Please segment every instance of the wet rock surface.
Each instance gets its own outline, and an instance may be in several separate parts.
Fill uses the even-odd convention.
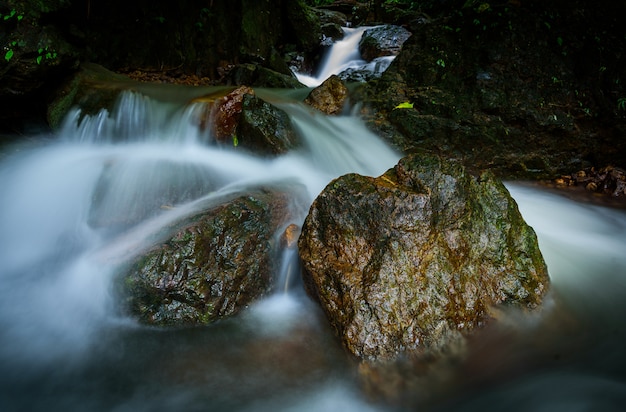
[[[270,190],[254,190],[235,197],[205,211],[196,214],[174,225],[164,241],[155,246],[131,263],[118,282],[123,310],[143,323],[157,325],[184,325],[208,323],[237,313],[259,298],[268,294],[272,288],[272,277],[276,269],[277,243],[273,236],[289,218],[287,207],[288,199],[286,194]]]
[[[243,101],[241,118],[237,129],[238,143],[240,147],[262,155],[277,155],[285,153],[299,146],[299,139],[289,117],[285,112],[257,97],[250,95],[245,95]]]
[[[403,43],[412,35],[409,31],[400,26],[390,25],[382,25],[369,29],[365,30],[359,44],[359,51],[364,59],[369,62],[379,57],[388,56],[394,56],[400,53]]]
[[[261,155],[276,155],[284,153],[298,146],[299,142],[298,136],[287,114],[282,110],[257,97],[255,92],[251,87],[241,86],[223,96],[207,96],[196,98],[193,102],[203,102],[207,105],[204,113],[199,120],[199,126],[204,129],[209,127],[212,135],[218,143],[248,150]]]
[[[428,154],[407,156],[394,168],[376,179],[353,174],[341,177],[330,183],[314,202],[303,226],[299,246],[304,269],[304,279],[308,292],[319,301],[335,331],[349,352],[364,360],[389,360],[403,353],[435,354],[462,343],[464,337],[491,321],[497,305],[534,309],[540,305],[549,285],[547,270],[537,244],[535,233],[524,221],[505,187],[489,174],[472,175],[457,162]]]
[[[324,113],[331,115],[335,115],[341,113],[344,107],[344,103],[348,97],[348,89],[338,75],[332,75],[319,86],[313,89],[303,102],[319,110]]]
[[[563,175],[553,181],[557,187],[565,187],[574,186],[583,187],[590,192],[609,195],[613,197],[626,197],[626,171],[620,168],[611,166],[601,168],[597,169],[593,167],[578,171],[567,175]]]
[[[123,91],[132,88],[132,82],[130,78],[113,72],[97,64],[85,63],[75,73],[60,84],[57,95],[53,101],[48,104],[47,119],[50,126],[55,129],[59,127],[71,108],[79,108],[82,115],[94,115],[104,109],[111,112]]]

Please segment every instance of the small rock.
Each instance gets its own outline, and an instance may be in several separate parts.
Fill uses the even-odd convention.
[[[345,102],[348,96],[348,89],[342,80],[336,75],[332,75],[319,86],[312,90],[304,101],[307,104],[327,114],[332,115],[338,114],[342,112],[344,107]]]
[[[297,246],[297,242],[301,232],[301,228],[297,225],[292,223],[286,228],[281,237],[281,246],[284,248],[292,249]]]

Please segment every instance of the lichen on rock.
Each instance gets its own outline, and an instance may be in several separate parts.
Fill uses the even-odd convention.
[[[275,257],[278,245],[274,235],[291,218],[287,209],[288,198],[285,193],[273,190],[255,189],[239,195],[175,223],[161,241],[129,263],[118,279],[117,285],[121,309],[128,315],[146,324],[165,326],[175,326],[204,324],[237,314],[253,302],[269,293],[272,288],[272,277],[277,269]]]
[[[538,308],[548,288],[549,278],[534,232],[523,220],[514,201],[502,183],[489,174],[472,175],[456,161],[428,154],[415,154],[403,158],[396,167],[377,178],[352,174],[341,177],[330,183],[314,202],[303,226],[299,244],[307,291],[320,302],[330,322],[347,349],[358,358],[369,360],[394,358],[402,353],[436,353],[491,321],[494,307],[503,305],[531,309]]]

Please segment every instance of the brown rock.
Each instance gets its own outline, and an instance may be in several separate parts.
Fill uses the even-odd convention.
[[[319,86],[311,91],[311,92],[304,101],[307,104],[327,114],[333,115],[341,113],[348,95],[348,89],[340,78],[336,75],[332,75]]]
[[[285,229],[281,238],[281,243],[282,247],[292,249],[297,246],[297,242],[301,232],[301,228],[297,225],[292,223]]]
[[[463,337],[492,320],[495,306],[504,305],[530,309],[538,307],[549,284],[547,270],[539,249],[534,231],[523,220],[514,201],[502,183],[487,174],[473,176],[454,161],[423,154],[406,157],[394,168],[378,178],[365,177],[354,174],[343,176],[330,183],[314,202],[303,226],[299,247],[304,269],[304,281],[309,293],[320,302],[330,322],[348,350],[361,359],[392,359],[401,353],[440,353],[463,343]]]
[[[211,112],[211,116],[213,121],[214,134],[217,141],[221,142],[225,142],[233,137],[241,115],[244,96],[247,94],[255,95],[254,90],[247,86],[241,86],[222,98],[215,102]]]
[[[287,195],[279,191],[259,189],[223,199],[223,203],[214,205],[173,225],[163,241],[157,243],[149,250],[131,262],[126,274],[121,276],[118,284],[123,310],[143,323],[157,325],[179,325],[204,324],[236,314],[256,300],[268,294],[272,287],[272,275],[277,269],[273,239],[274,233],[291,217],[286,211]]]

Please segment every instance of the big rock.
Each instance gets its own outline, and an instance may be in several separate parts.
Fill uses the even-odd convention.
[[[304,269],[304,280],[308,293],[318,300],[339,337],[351,353],[364,360],[390,360],[402,353],[435,353],[457,344],[474,330],[490,321],[494,315],[493,308],[502,305],[531,309],[538,307],[549,285],[547,270],[538,246],[535,233],[523,220],[514,201],[503,184],[485,173],[475,177],[454,160],[443,160],[436,156],[415,154],[402,159],[397,166],[378,178],[349,174],[330,183],[314,202],[303,226],[299,246]]]
[[[190,325],[207,323],[239,313],[244,308],[271,290],[272,276],[277,270],[275,257],[278,243],[275,236],[289,219],[288,196],[280,191],[256,189],[222,201],[216,205],[174,224],[162,241],[158,242],[149,250],[131,262],[118,283],[122,309],[143,323],[155,325]]]

